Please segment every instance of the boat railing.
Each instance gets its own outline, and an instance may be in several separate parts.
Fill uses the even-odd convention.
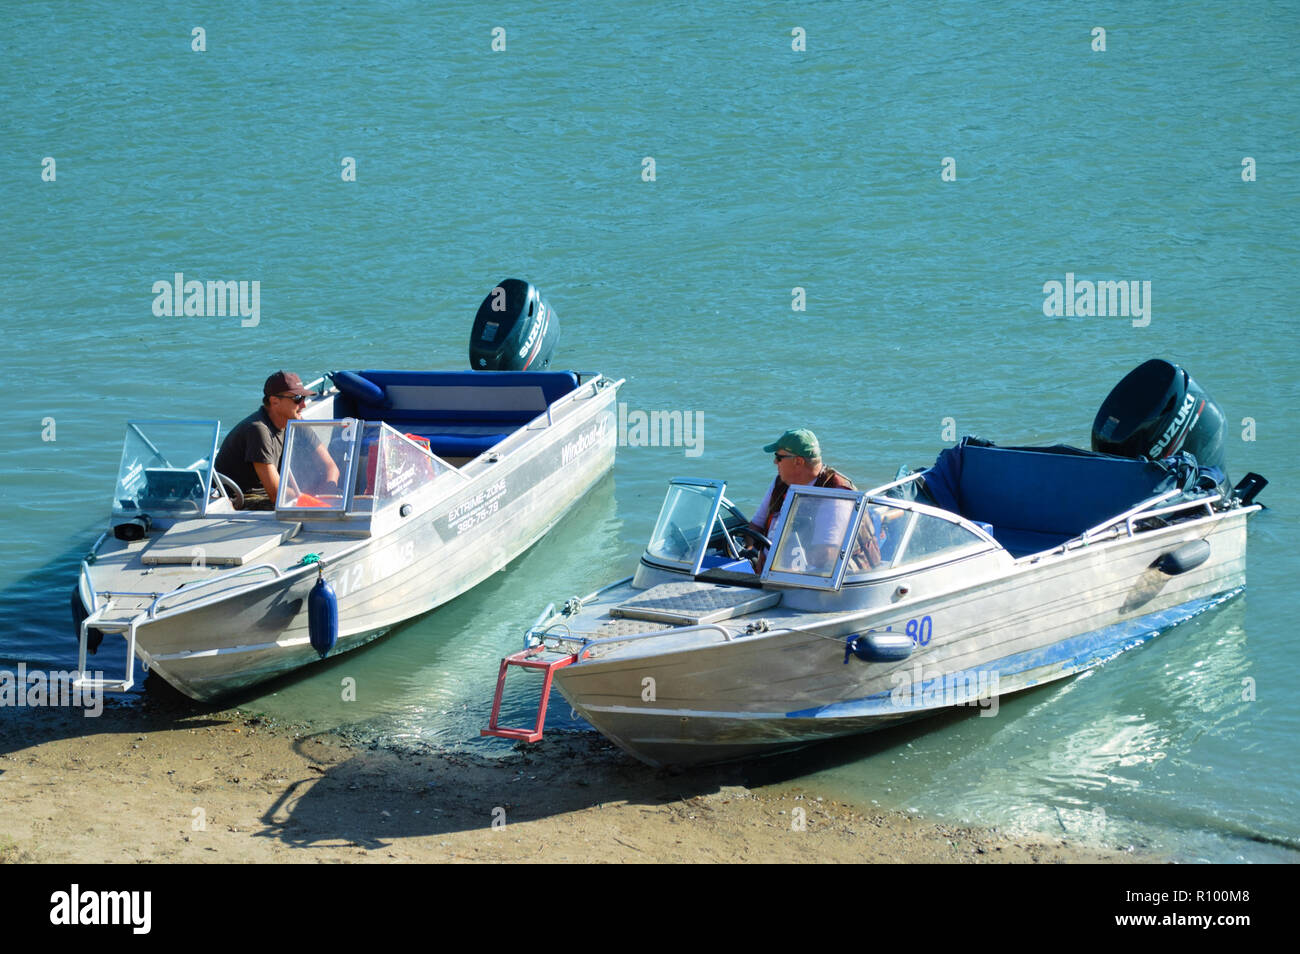
[[[917,480],[923,476],[924,471],[918,471],[880,486],[869,489],[865,493],[868,497],[879,496],[890,490],[910,482]]]
[[[148,610],[149,620],[156,619],[162,611],[161,604],[169,598],[179,596],[191,596],[198,590],[220,583],[224,583],[243,575],[269,570],[273,572],[272,580],[283,578],[297,572],[325,566],[342,558],[367,545],[370,540],[359,540],[351,545],[328,556],[322,556],[315,562],[299,564],[283,571],[269,562],[232,569],[198,582],[186,584],[156,598]],[[188,612],[225,598],[228,594],[222,592],[203,596],[198,603],[187,607]]]
[[[1204,507],[1206,511],[1206,516],[1213,516],[1213,504],[1223,499],[1219,493],[1208,497],[1190,501],[1185,501],[1171,506],[1143,512],[1128,517],[1126,523],[1128,535],[1132,536],[1134,532],[1134,525],[1137,521],[1166,515],[1182,511],[1198,509]]]
[[[161,604],[170,598],[180,595],[190,596],[199,590],[215,584],[225,582],[240,576],[271,570],[274,579],[281,577],[284,573],[272,563],[260,563],[223,572],[208,579],[183,585],[176,589],[160,595],[152,602],[148,610],[148,616],[151,620],[156,618],[161,608]]]
[[[609,644],[630,642],[648,639],[702,632],[714,631],[722,636],[724,641],[729,642],[735,640],[735,634],[718,624],[701,624],[687,627],[675,627],[664,630],[642,633],[610,636],[593,639],[575,636],[561,637],[551,633],[551,638],[572,641],[582,640],[583,646],[576,654],[577,661],[588,658],[593,649]]]
[[[545,424],[540,423],[542,415],[540,414],[526,425],[525,430],[543,429],[554,424],[553,412],[563,406],[574,401],[593,397],[601,390],[612,385],[616,388],[623,383],[624,379],[611,383],[598,372],[572,372],[579,377],[579,386],[547,405],[545,412]],[[581,378],[585,375],[592,375],[591,380],[583,383]]]
[[[1132,538],[1136,531],[1136,524],[1140,521],[1195,509],[1205,508],[1207,516],[1213,516],[1213,505],[1222,499],[1222,495],[1218,494],[1186,501],[1164,507],[1158,505],[1183,493],[1182,489],[1175,489],[1155,496],[1089,529],[1054,549],[1051,553],[1064,553],[1069,550],[1092,543],[1108,531],[1110,537],[1125,535]]]
[[[551,626],[560,625],[558,620],[552,620],[555,615],[555,605],[552,601],[525,632],[524,648],[529,649],[542,644]],[[631,575],[599,588],[583,597],[572,597],[563,604],[560,614],[561,618],[576,615],[584,606],[597,598],[606,591],[626,585],[634,579]]]
[[[98,596],[90,572],[90,564],[95,559],[99,548],[108,535],[108,531],[104,531],[89,549],[87,557],[82,560],[80,566],[80,582],[84,584],[87,596],[89,596],[89,602],[82,601],[87,606],[90,613],[95,611],[98,601]]]
[[[1094,537],[1123,523],[1151,508],[1182,493],[1182,489],[1174,489],[1147,499],[1133,507],[1114,516],[1107,518],[1104,522],[1086,530],[1075,539],[1087,544]],[[1133,532],[1129,529],[1129,536]]]

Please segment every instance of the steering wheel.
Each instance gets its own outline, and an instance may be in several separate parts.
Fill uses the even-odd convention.
[[[749,546],[742,549],[737,556],[747,559],[754,559],[764,550],[769,549],[773,546],[772,542],[766,535],[750,526],[745,526],[732,531],[732,536],[739,536],[743,535],[750,538],[752,543],[761,544],[761,546]]]
[[[242,510],[244,505],[244,499],[241,488],[233,479],[221,473],[214,470],[214,476],[220,483],[226,494],[231,500],[232,504],[236,510]]]

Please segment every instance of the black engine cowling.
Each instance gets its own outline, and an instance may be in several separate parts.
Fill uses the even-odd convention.
[[[505,279],[489,293],[478,309],[472,331],[469,352],[471,368],[475,370],[502,370],[507,371],[544,370],[549,366],[558,338],[559,330],[558,317],[534,285],[518,279]]]
[[[1099,452],[1128,457],[1145,457],[1155,460],[1184,451],[1191,453],[1202,467],[1218,468],[1226,476],[1225,450],[1226,420],[1220,408],[1183,368],[1165,360],[1151,359],[1129,372],[1111,391],[1098,412],[1092,428],[1092,449]]]

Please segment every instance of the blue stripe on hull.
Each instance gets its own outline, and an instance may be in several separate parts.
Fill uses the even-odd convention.
[[[1163,631],[1217,606],[1241,592],[1240,587],[1227,592],[1197,599],[1177,606],[1091,631],[1038,649],[1003,657],[982,665],[961,669],[962,674],[970,674],[972,683],[981,687],[989,685],[987,678],[997,673],[1000,695],[1024,689],[1090,669],[1157,636]],[[915,703],[895,700],[893,691],[879,692],[863,698],[785,713],[787,718],[850,718],[866,716],[899,716],[910,711],[918,714],[954,705],[975,704],[977,693],[955,699],[951,677],[940,675],[907,689]],[[1034,678],[1018,679],[1014,677],[1045,670],[1043,674]],[[923,657],[916,662],[924,666]],[[949,684],[945,696],[945,680]]]

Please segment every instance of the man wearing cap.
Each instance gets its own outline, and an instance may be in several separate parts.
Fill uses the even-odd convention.
[[[216,459],[216,470],[235,481],[244,495],[244,510],[274,510],[279,484],[279,470],[284,447],[285,430],[289,421],[301,417],[303,404],[312,392],[304,387],[298,375],[278,370],[265,381],[262,406],[234,427],[223,441]],[[323,446],[316,445],[326,471],[326,481],[336,486],[339,479],[339,469]]]
[[[766,445],[763,449],[765,453],[773,453],[777,471],[777,475],[751,521],[751,528],[767,535],[781,509],[790,485],[807,485],[852,490],[856,489],[851,481],[822,462],[819,441],[810,429],[800,428],[786,431],[773,443]],[[756,561],[756,571],[761,572],[767,554],[760,554]],[[827,549],[838,552],[839,538],[834,543],[825,545]]]

